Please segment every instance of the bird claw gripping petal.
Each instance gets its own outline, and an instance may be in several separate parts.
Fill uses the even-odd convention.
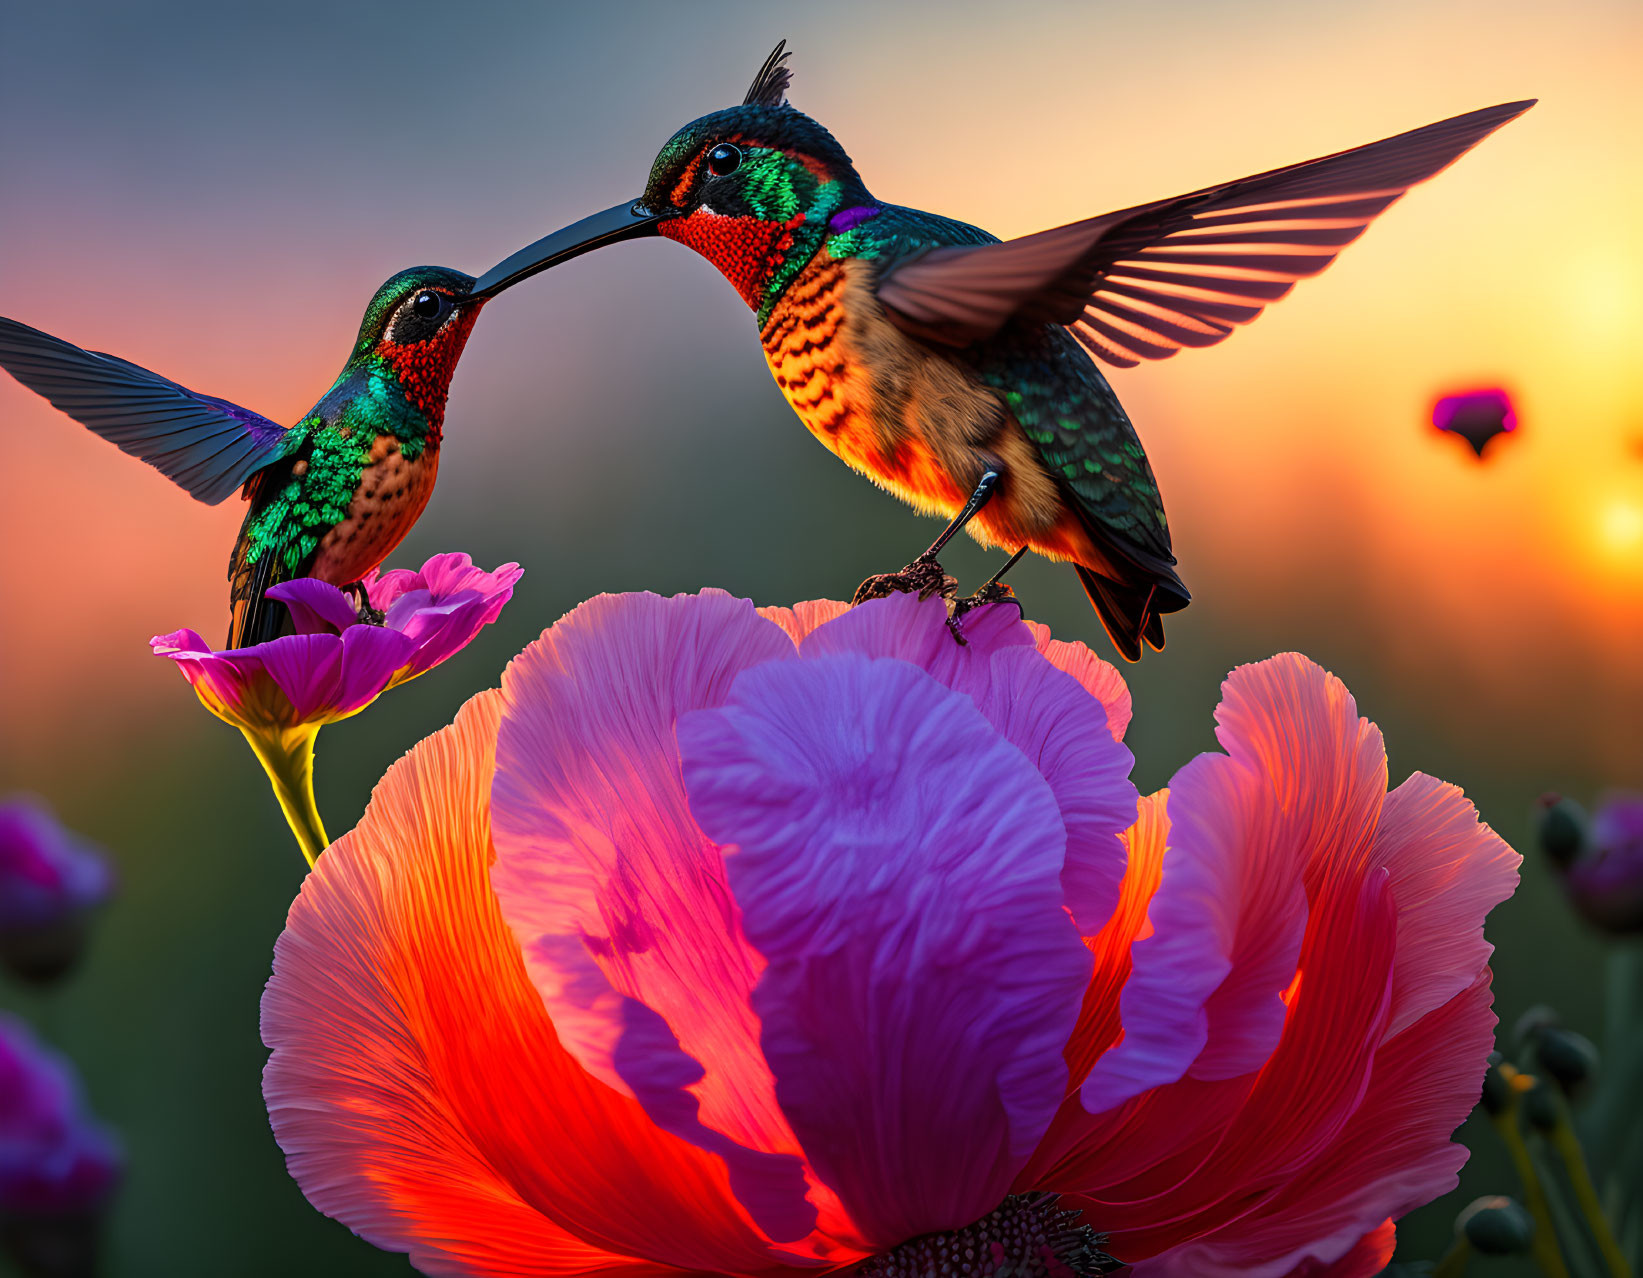
[[[921,601],[937,595],[950,599],[956,592],[957,580],[949,575],[933,557],[921,556],[898,572],[872,576],[863,581],[852,597],[851,607],[872,599],[884,598],[893,593],[916,593]]]
[[[353,597],[359,623],[381,627],[385,624],[386,613],[374,607],[371,603],[366,589],[363,583],[355,583],[348,588]]]
[[[1007,603],[1014,606],[1024,620],[1024,609],[1012,588],[1005,582],[989,581],[970,596],[950,601],[947,626],[956,641],[962,646],[968,646],[962,632],[962,623],[965,616],[976,609],[990,604]]]
[[[912,1239],[891,1251],[868,1259],[853,1271],[853,1278],[1099,1278],[1125,1266],[1101,1250],[1106,1238],[1080,1222],[1080,1212],[1061,1209],[1055,1194],[1029,1194],[1009,1196],[994,1212],[966,1228]]]

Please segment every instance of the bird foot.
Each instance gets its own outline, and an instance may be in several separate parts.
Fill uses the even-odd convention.
[[[922,601],[936,595],[950,599],[957,590],[957,580],[946,573],[937,560],[929,556],[921,556],[898,572],[872,576],[863,581],[852,597],[851,607],[873,599],[884,598],[893,593],[916,593]]]
[[[353,598],[359,623],[381,627],[385,624],[386,613],[372,606],[364,584],[357,582],[346,588]]]
[[[969,646],[962,633],[962,621],[967,614],[983,606],[999,603],[1007,603],[1013,605],[1024,619],[1024,609],[1012,588],[1004,582],[993,581],[985,584],[970,596],[952,600],[949,607],[948,629],[960,646]]]

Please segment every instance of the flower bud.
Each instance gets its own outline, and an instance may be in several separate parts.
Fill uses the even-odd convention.
[[[21,979],[41,983],[52,981],[70,969],[83,951],[92,913],[111,895],[114,875],[105,856],[61,826],[44,806],[32,799],[19,797],[0,803],[0,962]]]
[[[1561,1018],[1555,1009],[1545,1004],[1535,1004],[1521,1014],[1513,1026],[1513,1041],[1519,1052],[1536,1047],[1545,1033],[1561,1024]]]
[[[1548,1133],[1555,1129],[1561,1118],[1561,1109],[1554,1087],[1538,1076],[1523,1096],[1522,1113],[1532,1127],[1543,1133]]]
[[[1583,851],[1565,869],[1565,889],[1576,910],[1590,923],[1607,932],[1619,935],[1643,933],[1643,794],[1619,794],[1608,797],[1598,808],[1587,827]]]
[[[1572,1095],[1598,1071],[1599,1052],[1590,1040],[1573,1031],[1553,1026],[1544,1032],[1537,1043],[1536,1054],[1543,1072],[1554,1080],[1566,1095]]]
[[[1456,1221],[1456,1230],[1481,1254],[1496,1256],[1525,1254],[1529,1249],[1534,1235],[1534,1222],[1527,1210],[1512,1198],[1497,1195],[1478,1198],[1460,1213]]]
[[[1585,813],[1579,805],[1554,793],[1547,793],[1539,799],[1536,826],[1538,842],[1546,857],[1559,869],[1567,869],[1578,857],[1586,845],[1587,827]]]

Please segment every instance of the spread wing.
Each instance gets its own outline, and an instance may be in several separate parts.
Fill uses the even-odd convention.
[[[1316,274],[1412,186],[1436,174],[1492,132],[1534,105],[1527,101],[1486,108],[1336,154],[1001,243],[938,248],[893,265],[878,282],[878,296],[899,326],[922,338],[961,347],[990,337],[1011,320],[1064,324],[1097,357],[1120,368],[1171,356],[1183,348],[1214,345],[1289,291],[1297,280]]]
[[[199,500],[214,505],[231,495],[254,473],[283,454],[290,441],[283,426],[231,403],[198,393],[115,356],[88,351],[17,322],[0,317],[0,367],[61,410],[128,453],[157,468]]]

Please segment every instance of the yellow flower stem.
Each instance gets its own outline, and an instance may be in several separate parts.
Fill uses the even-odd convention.
[[[1504,1144],[1519,1175],[1523,1191],[1523,1203],[1533,1219],[1535,1227],[1530,1251],[1547,1278],[1569,1278],[1569,1272],[1559,1249],[1556,1232],[1545,1190],[1540,1181],[1518,1121],[1519,1104],[1515,1095],[1512,1102],[1501,1113],[1491,1116],[1491,1120]]]
[[[1613,1278],[1631,1278],[1631,1269],[1610,1225],[1589,1172],[1583,1150],[1572,1126],[1567,1106],[1561,1095],[1554,1095],[1558,1120],[1550,1135],[1550,1142],[1559,1155],[1583,1217]]]
[[[313,787],[314,749],[320,725],[306,724],[280,732],[241,729],[263,767],[308,866],[312,868],[329,843],[316,804]]]

